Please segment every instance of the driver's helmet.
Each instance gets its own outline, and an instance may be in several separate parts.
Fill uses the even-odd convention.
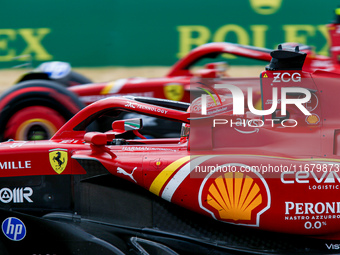
[[[213,96],[208,96],[206,100],[207,104],[206,111],[207,109],[207,115],[229,114],[233,113],[232,112],[232,99],[222,95],[218,97],[215,95],[211,95]],[[191,104],[187,110],[187,112],[190,112],[192,118],[194,116],[197,117],[202,117],[201,112],[201,102],[202,98],[200,97],[194,100]],[[184,123],[182,124],[181,135],[181,141],[183,142],[187,140],[189,136],[190,130],[190,124],[188,123]]]
[[[210,95],[206,95],[206,111],[205,115],[213,115],[224,114],[230,112],[232,112],[232,99],[233,98],[222,95],[216,96],[218,95],[212,94]],[[189,109],[187,110],[190,110],[191,118],[195,115],[201,115],[203,110],[202,109],[202,97],[198,97],[192,102]]]

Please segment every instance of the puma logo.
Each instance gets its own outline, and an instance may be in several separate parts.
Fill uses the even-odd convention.
[[[138,182],[134,179],[133,175],[134,171],[138,168],[136,167],[134,168],[131,173],[125,172],[127,171],[119,167],[117,169],[117,173],[119,173],[129,176],[133,181],[137,183]]]

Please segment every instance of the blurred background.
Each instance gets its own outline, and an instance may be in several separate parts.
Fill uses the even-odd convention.
[[[33,68],[44,61],[67,61],[75,68],[86,67],[128,67],[171,66],[180,58],[184,56],[192,49],[204,43],[224,41],[275,49],[280,42],[297,42],[314,46],[317,53],[327,55],[328,51],[326,24],[334,19],[334,9],[340,4],[333,0],[316,1],[312,0],[247,0],[229,1],[213,0],[209,1],[189,0],[174,0],[170,1],[148,0],[143,1],[103,0],[92,1],[84,0],[47,0],[23,1],[4,1],[0,18],[0,68],[8,68],[25,63],[27,58],[15,58],[21,55],[30,55]],[[226,61],[232,66],[245,65],[263,65],[263,63],[248,59],[224,56]],[[91,72],[85,68],[86,76],[95,80],[106,80],[105,74],[116,70],[95,70],[103,73],[104,77],[91,77]],[[163,75],[164,68],[154,73],[146,68],[146,76]],[[132,69],[136,77],[140,74],[138,70]],[[127,77],[123,72],[122,77]]]

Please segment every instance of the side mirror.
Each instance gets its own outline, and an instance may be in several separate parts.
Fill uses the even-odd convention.
[[[96,146],[100,146],[108,144],[107,143],[107,138],[106,134],[102,133],[94,132],[89,132],[84,135],[84,140],[86,143],[90,143]]]
[[[106,148],[107,142],[107,135],[103,133],[95,132],[89,132],[84,135],[84,140],[86,143],[90,143],[93,155],[94,154],[101,154],[104,152],[109,154],[112,158],[112,159],[116,158],[116,155],[108,148]]]
[[[127,131],[131,131],[138,130],[142,129],[143,126],[143,122],[141,118],[136,118],[132,119],[128,119],[115,121],[112,123],[112,128],[113,132],[123,134],[121,133],[125,133]]]

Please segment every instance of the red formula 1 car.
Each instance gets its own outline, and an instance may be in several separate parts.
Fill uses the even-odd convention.
[[[272,53],[273,60],[260,77],[263,105],[262,110],[267,112],[261,117],[250,115],[257,110],[250,106],[244,110],[244,114],[234,115],[239,105],[229,97],[215,95],[195,99],[192,104],[158,99],[117,97],[100,100],[84,108],[63,126],[49,141],[11,141],[0,143],[0,173],[2,185],[0,192],[0,219],[2,231],[0,238],[1,254],[208,254],[254,253],[285,254],[300,253],[321,254],[337,252],[340,235],[340,202],[339,198],[340,182],[339,131],[338,100],[340,75],[319,71],[312,74],[300,70],[306,55],[300,52],[277,50]],[[183,126],[181,137],[168,139],[144,139],[141,118],[114,121],[110,130],[103,132],[86,131],[92,122],[104,116],[114,117],[125,111],[180,122]],[[278,110],[286,105],[286,113],[280,116]],[[123,138],[130,132],[137,138],[131,139]]]
[[[196,72],[196,76],[190,71],[190,67],[199,60],[206,58],[215,57],[224,53],[228,53],[270,61],[269,50],[260,49],[227,43],[212,43],[199,47],[192,51],[189,55],[178,62],[170,71],[166,77],[158,78],[138,78],[120,79],[113,82],[94,83],[67,87],[61,86],[59,81],[53,80],[36,79],[41,74],[35,73],[23,79],[28,79],[21,82],[14,86],[3,94],[0,98],[0,140],[14,139],[25,140],[36,140],[47,139],[53,135],[67,120],[86,105],[107,97],[114,96],[142,96],[173,100],[185,102],[190,102],[190,82],[193,77],[206,78],[215,78],[219,79],[224,77],[225,67],[222,63],[213,63],[207,64],[205,69],[200,70]],[[150,133],[153,136],[161,136],[157,130]],[[248,79],[246,78],[240,81],[249,83],[253,78]],[[172,133],[177,131],[168,131]],[[233,80],[236,78],[229,78]]]
[[[62,80],[51,79],[49,80],[42,79],[48,75],[43,72],[34,72],[23,78],[23,80],[2,95],[0,99],[0,140],[5,140],[10,138],[24,140],[33,140],[46,139],[52,136],[68,119],[85,106],[104,98],[114,96],[142,96],[159,98],[185,102],[190,102],[190,81],[195,75],[189,70],[197,61],[208,58],[215,57],[228,52],[237,55],[252,57],[269,61],[270,57],[269,53],[229,43],[213,43],[199,47],[191,52],[188,56],[179,61],[170,71],[166,77],[158,78],[138,78],[120,79],[112,82],[94,83],[65,87],[65,81],[69,81],[67,74],[70,70],[60,64],[58,65],[53,64],[45,66],[43,70],[48,70],[55,77],[67,77]],[[223,63],[211,63],[206,65],[204,69],[195,72],[197,76],[203,78],[219,78],[224,76],[225,66]],[[164,135],[156,131],[149,134],[155,136]],[[57,65],[58,68],[56,72],[60,75],[58,76],[52,71]],[[160,124],[156,120],[154,123]]]
[[[226,68],[225,64],[219,62],[206,64],[205,68],[197,71],[192,71],[191,67],[207,58],[216,58],[222,54],[227,53],[269,62],[271,50],[222,42],[206,44],[195,49],[174,65],[166,76],[161,78],[138,78],[120,79],[112,82],[94,83],[75,86],[73,85],[90,82],[83,77],[71,71],[70,66],[64,63],[45,63],[35,71],[21,78],[21,82],[3,94],[0,99],[0,140],[14,139],[27,140],[33,140],[48,139],[72,116],[86,105],[110,96],[143,96],[175,100],[185,102],[190,102],[190,81],[193,77],[218,79],[228,76],[225,72]],[[317,70],[325,70],[335,72],[340,72],[338,57],[340,51],[338,33],[339,21],[329,24],[332,45],[331,50],[332,58],[316,55],[309,46],[300,45],[300,50],[306,52],[307,56],[303,70],[309,72]],[[150,129],[150,136],[157,137],[166,135],[170,136],[177,135],[178,125],[161,133],[157,127],[159,121],[150,119],[144,125],[154,125],[154,130]],[[254,79],[243,78],[238,81],[249,85]],[[283,44],[284,48],[295,46],[297,44]],[[253,88],[260,93],[258,83]],[[230,78],[230,82],[234,82],[236,78]],[[105,125],[100,122],[100,126]]]

